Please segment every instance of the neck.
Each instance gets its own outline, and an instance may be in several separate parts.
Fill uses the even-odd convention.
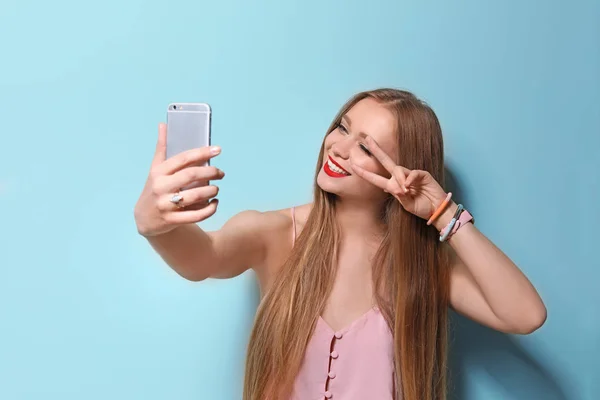
[[[372,203],[363,201],[357,202],[350,199],[342,199],[338,197],[336,204],[336,218],[340,226],[342,239],[358,238],[369,239],[380,239],[384,232],[386,226],[381,222],[380,215],[381,205],[375,202]]]

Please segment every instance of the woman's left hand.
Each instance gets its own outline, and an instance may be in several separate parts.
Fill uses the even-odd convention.
[[[367,136],[365,140],[365,144],[373,155],[392,176],[387,178],[378,174],[368,171],[363,168],[356,165],[350,160],[352,169],[357,175],[388,193],[392,194],[401,204],[405,210],[423,219],[429,219],[436,209],[445,199],[447,194],[441,186],[432,176],[428,171],[418,170],[410,170],[402,166],[396,164],[378,145],[373,138]]]

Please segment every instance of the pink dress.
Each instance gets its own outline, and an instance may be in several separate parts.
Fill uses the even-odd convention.
[[[302,367],[295,381],[291,400],[366,400],[370,399],[385,400],[394,400],[395,383],[393,355],[393,336],[384,318],[376,306],[343,329],[335,331],[319,316],[314,333],[307,347]],[[296,234],[294,208],[292,208],[294,239]]]

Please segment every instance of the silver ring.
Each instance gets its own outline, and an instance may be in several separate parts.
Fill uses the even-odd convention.
[[[174,204],[179,208],[180,208],[184,207],[180,204],[183,200],[183,197],[177,192],[171,197],[170,202]]]

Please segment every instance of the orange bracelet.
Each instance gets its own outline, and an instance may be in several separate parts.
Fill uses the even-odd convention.
[[[452,197],[452,192],[449,192],[446,198],[435,211],[428,221],[426,225],[430,225],[442,214],[446,207],[449,203]]]

